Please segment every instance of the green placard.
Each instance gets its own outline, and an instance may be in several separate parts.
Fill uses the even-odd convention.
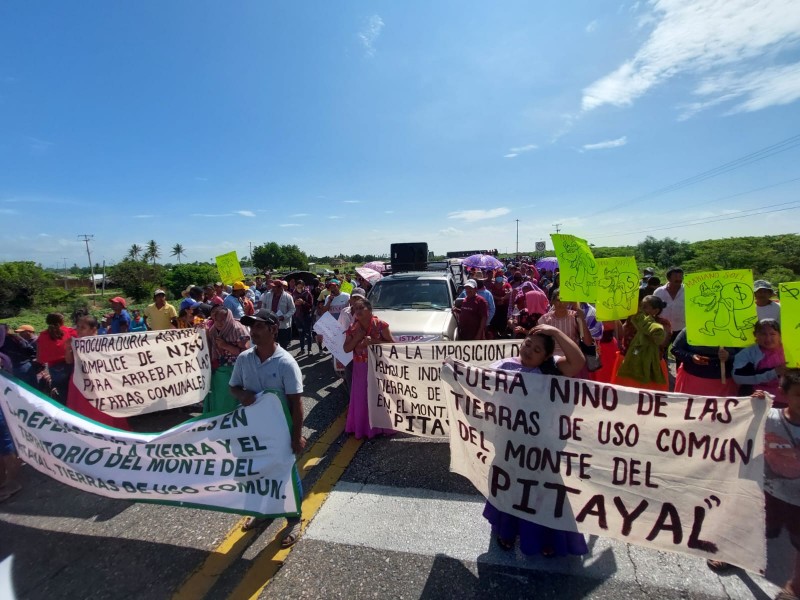
[[[700,346],[746,347],[754,343],[753,327],[758,318],[753,294],[753,278],[751,270],[730,270],[687,274],[684,279],[687,338],[690,344]]]
[[[235,251],[218,256],[215,259],[220,276],[220,280],[227,285],[244,279],[244,274]]]
[[[596,310],[598,320],[602,321],[623,319],[636,313],[638,309],[639,285],[638,268],[634,257],[617,257],[611,258],[595,259],[599,276],[598,282]]]
[[[800,282],[781,283],[779,287],[780,301],[780,309],[782,340],[787,366],[791,368],[800,368]]]
[[[560,298],[564,301],[597,302],[598,268],[594,257],[586,241],[575,236],[563,234],[551,234],[560,269]]]

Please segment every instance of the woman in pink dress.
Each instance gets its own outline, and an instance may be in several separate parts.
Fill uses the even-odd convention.
[[[369,344],[394,343],[387,323],[372,315],[372,304],[367,299],[363,299],[353,307],[355,317],[353,322],[347,331],[343,351],[353,353],[353,366],[351,391],[345,432],[354,434],[358,440],[364,437],[371,438],[381,434],[393,434],[392,429],[374,428],[370,427],[368,408],[368,348]]]

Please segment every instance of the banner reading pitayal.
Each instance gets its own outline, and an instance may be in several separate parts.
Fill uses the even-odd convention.
[[[286,406],[276,392],[267,391],[259,395],[254,404],[226,413],[192,420],[159,434],[138,434],[112,428],[82,417],[17,381],[0,376],[0,404],[20,458],[40,472],[61,482],[84,491],[112,498],[155,502],[260,516],[294,515],[299,514],[300,500]]]
[[[443,361],[449,357],[479,365],[487,366],[497,361],[519,356],[520,340],[456,341],[373,345],[369,346],[368,404],[370,426],[394,430],[424,437],[445,438],[449,435],[449,424],[445,400],[441,395],[440,372]]]
[[[125,417],[201,403],[210,389],[211,366],[206,334],[203,329],[171,329],[160,331],[151,331],[77,338],[71,340],[75,358],[73,383],[89,402],[99,410],[113,416]]]
[[[753,327],[757,320],[757,315],[753,292],[753,278],[751,270],[729,270],[686,274],[683,281],[685,297],[686,331],[688,342],[695,346],[746,347],[754,343]]]
[[[648,547],[719,560],[763,573],[766,565],[763,483],[764,422],[771,403],[762,399],[696,397],[643,390],[569,378],[486,369],[448,359],[442,370],[442,382],[451,420],[450,440],[451,470],[468,478],[490,503],[503,512],[556,529],[594,534]]]

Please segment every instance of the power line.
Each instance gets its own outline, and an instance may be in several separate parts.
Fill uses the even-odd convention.
[[[586,216],[591,217],[623,207],[640,201],[669,193],[698,183],[786,151],[800,145],[800,133],[789,138],[733,160],[695,175],[678,181],[632,199],[592,213]]]

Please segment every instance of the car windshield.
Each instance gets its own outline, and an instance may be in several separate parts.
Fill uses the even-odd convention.
[[[399,280],[383,280],[377,283],[369,297],[375,309],[436,309],[441,310],[449,308],[451,304],[448,292],[447,282],[443,280],[403,279]]]

